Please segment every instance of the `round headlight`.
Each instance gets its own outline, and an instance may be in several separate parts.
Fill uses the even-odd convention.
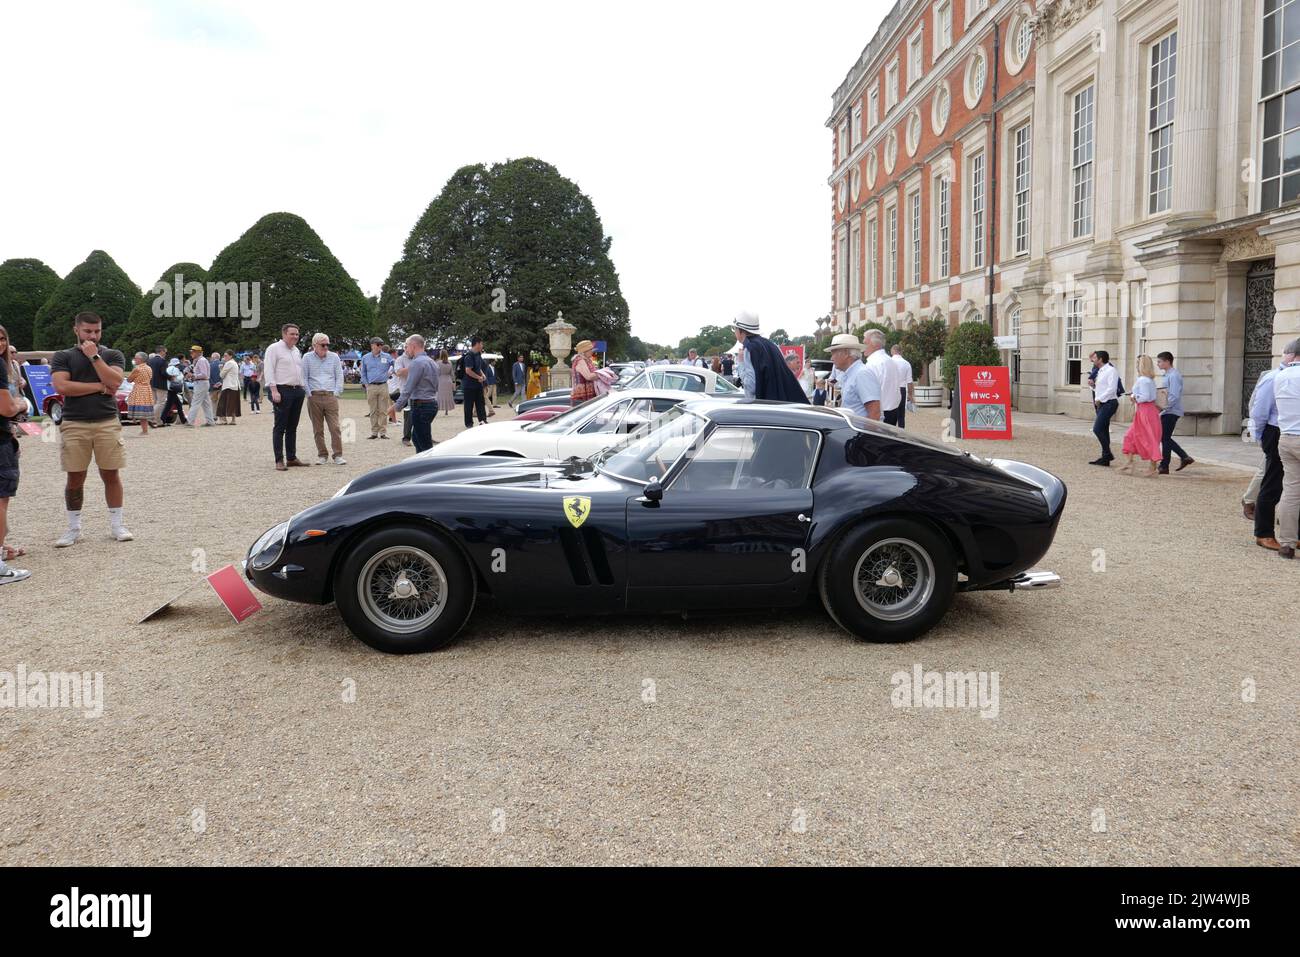
[[[274,564],[282,554],[287,537],[288,524],[287,520],[266,531],[254,544],[249,552],[249,564],[255,570],[263,570]]]

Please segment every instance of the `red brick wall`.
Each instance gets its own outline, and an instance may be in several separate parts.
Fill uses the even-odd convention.
[[[1020,7],[1012,5],[999,14],[1002,46],[996,64],[993,55],[993,17],[985,12],[970,25],[979,36],[989,68],[984,91],[974,109],[966,107],[964,88],[965,71],[973,49],[944,68],[951,102],[949,119],[941,135],[935,136],[930,118],[933,99],[933,4],[925,6],[898,34],[898,43],[878,56],[873,77],[861,83],[859,96],[845,103],[832,126],[832,155],[834,163],[839,125],[846,116],[851,120],[854,104],[862,104],[864,126],[867,118],[867,96],[874,83],[879,83],[881,110],[885,105],[885,76],[893,56],[899,57],[899,100],[906,99],[907,42],[919,23],[922,29],[922,78],[918,81],[927,91],[918,104],[922,130],[915,156],[908,157],[906,149],[906,122],[910,112],[895,106],[871,132],[881,134],[874,147],[877,158],[877,178],[874,190],[867,187],[865,157],[857,163],[862,175],[862,189],[856,204],[851,197],[844,213],[839,212],[835,197],[839,179],[831,185],[833,257],[835,229],[861,212],[875,198],[880,198],[877,249],[881,259],[877,281],[883,289],[886,251],[884,220],[886,197],[897,196],[897,186],[914,166],[921,164],[922,285],[932,281],[931,245],[933,174],[923,159],[945,145],[950,146],[954,169],[950,195],[949,277],[961,272],[965,196],[962,189],[967,173],[955,136],[978,116],[992,113],[993,70],[998,72],[999,99],[1004,102],[1022,85],[1033,82],[1035,50],[1032,46],[1027,63],[1013,76],[1005,67],[1006,46],[1015,39],[1006,34]],[[996,207],[985,210],[985,230],[1007,203],[1011,172],[1003,161],[1006,151],[1006,127],[999,123],[997,156],[985,155],[985,182],[998,162]],[[893,263],[899,291],[911,288],[904,267],[908,243],[906,193],[896,205],[899,261]],[[859,286],[850,296],[852,306],[865,297],[868,275],[866,259],[870,245],[864,231],[860,249]],[[952,46],[941,57],[948,57],[963,38],[964,0],[953,0]],[[885,173],[884,143],[891,128],[898,136],[898,154],[893,174]],[[999,218],[997,249],[1006,247]],[[986,234],[985,267],[996,251],[990,248]],[[832,276],[832,304],[838,285]],[[991,154],[991,137],[986,142],[986,154]]]

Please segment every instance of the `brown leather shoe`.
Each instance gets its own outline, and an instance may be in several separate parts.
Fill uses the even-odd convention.
[[[1180,460],[1180,464],[1176,467],[1175,471],[1180,471],[1184,469],[1195,462],[1195,458],[1186,458]]]
[[[290,467],[309,467],[309,464],[298,459],[294,458],[288,460],[286,464]]]
[[[275,465],[275,470],[280,471],[287,471],[287,466],[282,462],[277,462]]]
[[[1253,522],[1255,515],[1255,511],[1256,507],[1255,503],[1243,503],[1242,510],[1243,508],[1243,514],[1246,519]]]
[[[1279,557],[1286,559],[1295,559],[1295,548],[1290,545],[1281,545],[1279,549]]]
[[[1280,544],[1274,537],[1267,537],[1261,538],[1257,537],[1256,540],[1257,545],[1264,548],[1276,551],[1280,549]]]

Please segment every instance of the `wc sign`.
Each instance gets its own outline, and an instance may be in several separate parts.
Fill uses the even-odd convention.
[[[962,436],[971,439],[1012,439],[1010,378],[1007,366],[959,366],[959,393]]]

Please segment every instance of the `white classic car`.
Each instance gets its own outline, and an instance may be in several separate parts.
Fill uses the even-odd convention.
[[[585,458],[604,448],[681,402],[699,398],[699,392],[655,389],[629,389],[609,393],[583,403],[542,422],[521,422],[514,420],[474,427],[452,437],[419,454],[424,457],[463,455],[495,455],[533,459],[564,459],[574,455]]]

